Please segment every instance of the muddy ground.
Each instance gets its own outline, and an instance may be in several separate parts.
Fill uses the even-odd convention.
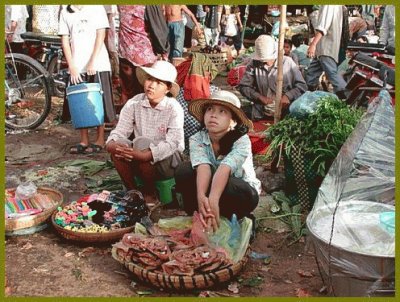
[[[270,262],[250,258],[242,272],[231,282],[207,291],[193,291],[184,293],[168,292],[141,284],[130,272],[111,257],[111,245],[79,245],[61,238],[50,225],[44,230],[30,235],[16,236],[6,236],[5,272],[6,276],[6,295],[15,297],[26,296],[41,296],[123,297],[140,296],[241,296],[290,296],[294,297],[315,296],[325,296],[322,281],[311,249],[307,248],[307,241],[305,237],[292,244],[287,225],[277,219],[266,219],[259,223],[255,239],[251,246],[253,251],[270,256]],[[27,132],[12,132],[6,134],[6,187],[14,187],[20,182],[21,174],[52,168],[57,168],[57,164],[68,159],[80,158],[103,160],[109,158],[105,152],[90,156],[86,155],[69,155],[69,147],[77,142],[78,136],[70,124],[57,124],[60,107],[55,105],[48,120],[38,130]],[[69,202],[88,192],[85,180],[81,174],[56,180],[51,186],[64,193],[64,203]],[[261,217],[270,215],[269,208],[272,196],[263,194],[255,216]],[[160,208],[153,212],[152,218],[177,215],[177,210]],[[258,171],[263,171],[264,177],[282,179],[282,175],[273,175],[260,161]]]

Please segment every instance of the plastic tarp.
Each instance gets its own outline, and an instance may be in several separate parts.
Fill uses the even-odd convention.
[[[394,296],[394,264],[395,246],[394,223],[395,162],[394,123],[394,112],[389,94],[386,90],[382,90],[379,95],[370,104],[367,111],[339,152],[320,188],[312,210],[307,218],[307,224],[323,280],[334,295],[341,296]]]

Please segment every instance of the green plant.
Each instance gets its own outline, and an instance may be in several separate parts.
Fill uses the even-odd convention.
[[[307,157],[313,159],[313,167],[319,176],[324,177],[330,165],[337,155],[341,147],[347,138],[351,133],[363,114],[363,110],[350,107],[343,102],[336,98],[328,96],[319,101],[315,111],[302,120],[291,116],[289,116],[269,128],[266,132],[267,139],[271,142],[266,156],[274,158],[278,156],[280,160],[283,151],[290,159],[293,148],[299,150]]]

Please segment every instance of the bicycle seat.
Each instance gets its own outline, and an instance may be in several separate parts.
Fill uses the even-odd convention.
[[[61,37],[56,35],[50,35],[39,33],[30,32],[26,32],[21,34],[22,39],[32,41],[38,41],[46,43],[57,44],[61,44]]]

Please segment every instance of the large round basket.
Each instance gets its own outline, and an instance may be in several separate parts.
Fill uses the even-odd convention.
[[[192,276],[174,275],[170,275],[163,273],[159,273],[147,270],[136,264],[135,263],[126,261],[117,254],[117,248],[113,247],[112,250],[112,254],[113,258],[122,264],[127,268],[140,280],[148,284],[158,288],[162,288],[173,291],[184,291],[196,289],[204,289],[213,287],[224,283],[230,280],[241,271],[247,262],[250,249],[248,248],[244,257],[238,262],[230,266],[210,273],[198,274]]]
[[[131,232],[134,230],[134,226],[118,229],[112,230],[108,232],[100,233],[93,233],[77,232],[70,230],[65,229],[57,224],[56,225],[55,218],[56,212],[52,215],[51,219],[53,226],[58,233],[64,238],[69,240],[82,242],[93,243],[100,243],[113,242],[121,239],[125,233]]]
[[[11,232],[23,229],[31,228],[39,225],[45,222],[50,216],[57,208],[57,207],[61,205],[63,201],[63,194],[56,190],[46,187],[38,187],[37,192],[41,194],[47,195],[52,202],[54,202],[52,206],[35,215],[31,215],[18,218],[7,218],[5,222],[5,232]],[[17,188],[8,189],[9,192],[14,192]]]

